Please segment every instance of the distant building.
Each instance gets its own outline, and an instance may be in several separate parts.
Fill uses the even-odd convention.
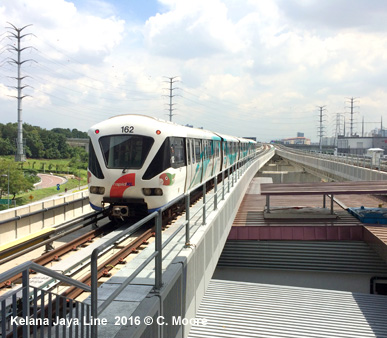
[[[303,137],[295,137],[291,138],[283,139],[284,146],[285,145],[309,145],[311,144],[311,140],[307,138]]]
[[[387,137],[378,136],[376,137],[358,137],[354,136],[350,137],[339,136],[337,142],[338,153],[358,154],[361,155],[366,154],[368,149],[373,148],[379,148],[383,149],[385,154],[387,154]]]
[[[322,146],[335,146],[336,142],[337,141],[335,137],[322,137]]]

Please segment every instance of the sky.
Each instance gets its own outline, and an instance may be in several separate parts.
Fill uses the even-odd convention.
[[[17,68],[16,39],[10,34],[15,32],[12,27],[22,28],[21,57],[22,96],[22,121],[45,129],[68,128],[86,131],[93,125],[116,115],[127,114],[142,114],[169,120],[170,80],[172,77],[172,118],[175,123],[189,125],[236,136],[252,136],[263,141],[294,137],[301,131],[314,142],[318,141],[321,126],[324,135],[329,137],[345,131],[367,136],[371,131],[387,121],[387,1],[381,0],[181,0],[0,0],[0,123],[17,122]],[[353,115],[349,112],[353,97]],[[319,107],[323,107],[321,125]]]

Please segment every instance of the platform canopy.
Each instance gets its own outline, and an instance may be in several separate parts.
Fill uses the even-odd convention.
[[[333,214],[333,205],[334,195],[343,194],[387,194],[387,181],[347,181],[345,182],[333,182],[313,183],[269,184],[261,184],[261,195],[266,195],[266,212],[270,214],[270,196],[293,195],[323,195],[324,199],[323,206],[325,209],[325,196],[330,194],[331,202],[331,214]]]
[[[303,195],[340,194],[387,194],[387,181],[347,181],[345,182],[308,183],[274,184],[261,184],[261,195]]]

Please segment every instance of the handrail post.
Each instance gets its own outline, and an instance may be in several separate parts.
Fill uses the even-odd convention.
[[[226,199],[225,198],[225,181],[224,183],[225,178],[224,173],[224,169],[222,172],[222,200]]]
[[[218,209],[217,208],[217,196],[218,192],[217,185],[217,175],[215,175],[214,182],[214,210]]]
[[[186,246],[190,245],[190,221],[190,195],[188,192],[185,198],[186,219]]]
[[[157,254],[155,258],[155,290],[160,290],[162,286],[162,212],[163,211],[159,210],[156,219],[156,223],[155,244],[155,250]]]
[[[206,223],[206,185],[204,182],[203,187],[203,216],[202,225],[205,225]]]
[[[96,249],[92,252],[90,265],[91,269],[91,315],[92,323],[93,323],[91,327],[91,335],[93,338],[97,338],[98,336],[98,325],[95,320],[96,319],[98,318],[98,268],[97,264],[98,254],[98,249]]]
[[[23,337],[28,337],[30,332],[30,328],[29,321],[28,319],[30,315],[29,296],[29,268],[28,268],[22,272],[22,283],[23,287],[22,298],[23,302],[22,307],[23,318],[27,319],[25,325],[23,325]],[[4,308],[3,311],[5,311]]]
[[[230,167],[227,169],[228,173],[227,180],[228,178],[228,194],[230,191]]]

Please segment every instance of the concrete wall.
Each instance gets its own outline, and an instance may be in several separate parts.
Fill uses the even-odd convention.
[[[387,173],[344,163],[338,162],[328,159],[324,159],[312,156],[308,154],[301,154],[288,152],[281,149],[276,149],[276,153],[280,156],[288,160],[305,166],[307,170],[314,174],[328,179],[340,181],[362,181],[383,180],[387,180]]]
[[[93,211],[90,207],[88,199],[88,191],[81,191],[75,193],[69,194],[49,200],[36,202],[20,207],[4,210],[0,212],[0,243],[4,244],[14,240],[33,233],[42,229],[56,225],[80,216],[85,213]],[[27,214],[37,212],[38,213],[26,217]],[[55,206],[60,207],[50,209]]]
[[[273,149],[267,154],[261,157],[252,164],[230,192],[218,205],[218,211],[208,215],[207,222],[191,238],[190,247],[183,248],[168,267],[163,275],[164,286],[157,295],[150,293],[131,315],[132,318],[144,318],[149,315],[154,319],[152,325],[145,325],[142,319],[139,325],[122,327],[115,337],[147,337],[151,338],[160,337],[168,338],[179,337],[187,337],[190,329],[191,325],[173,325],[173,318],[183,318],[187,320],[194,318],[213,274],[227,238],[237,211],[251,180],[259,169],[275,154]],[[169,325],[161,325],[156,322],[157,317]]]

